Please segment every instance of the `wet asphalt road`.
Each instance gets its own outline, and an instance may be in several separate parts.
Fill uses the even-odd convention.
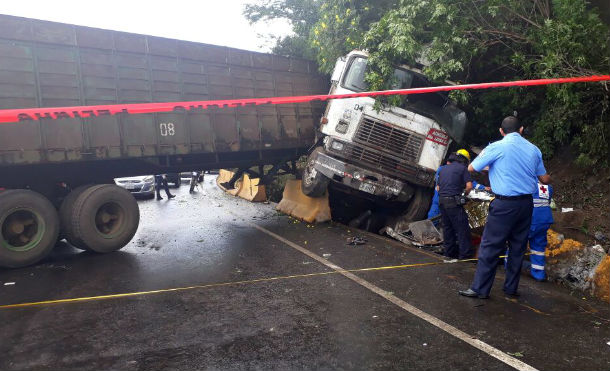
[[[0,370],[174,370],[327,369],[504,370],[512,367],[408,312],[366,288],[337,273],[158,293],[111,299],[0,310]],[[16,270],[0,270],[0,305],[163,289],[327,272],[333,270],[253,225],[257,225],[346,269],[438,262],[440,257],[382,238],[332,224],[309,226],[276,213],[271,205],[253,204],[225,195],[215,187],[209,176],[196,195],[190,195],[184,184],[172,201],[141,200],[142,219],[137,236],[121,251],[103,256],[80,251],[63,243],[50,258],[35,266]],[[498,275],[491,299],[483,301],[459,297],[455,291],[468,286],[474,272],[474,263],[460,263],[360,272],[354,274],[431,315],[539,370],[609,370],[610,362],[610,311],[608,306],[549,283],[538,283],[524,276],[521,285],[522,296],[517,300],[506,298],[501,291],[502,273]],[[369,240],[365,246],[346,246],[346,238],[360,234]]]

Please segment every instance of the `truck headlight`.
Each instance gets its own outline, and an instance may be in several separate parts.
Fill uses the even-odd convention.
[[[331,144],[331,148],[336,151],[342,151],[344,147],[344,144],[341,142],[337,141],[333,141]]]
[[[347,132],[349,125],[346,121],[340,120],[339,121],[336,126],[335,129],[338,133],[344,134]]]

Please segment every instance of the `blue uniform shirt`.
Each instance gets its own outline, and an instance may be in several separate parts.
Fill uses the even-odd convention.
[[[439,187],[439,195],[443,197],[448,197],[462,194],[463,191],[467,182],[471,182],[471,177],[466,165],[460,163],[456,161],[442,167],[439,173],[437,182]]]
[[[504,136],[502,140],[493,143],[487,146],[475,160],[471,164],[476,171],[480,171],[487,166],[489,166],[489,174],[490,184],[493,192],[499,195],[508,196],[515,196],[519,195],[532,194],[536,191],[538,182],[537,177],[546,174],[540,150],[534,145],[525,139],[518,133],[511,133]]]
[[[551,208],[550,203],[553,193],[553,189],[551,185],[546,185],[539,183],[537,189],[533,194],[533,203],[534,205],[531,224],[533,225],[538,224],[551,224],[554,222]]]

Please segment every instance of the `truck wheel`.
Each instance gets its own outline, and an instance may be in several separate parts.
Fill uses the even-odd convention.
[[[422,187],[417,187],[408,205],[394,224],[394,230],[401,231],[408,229],[408,224],[425,219],[429,210],[433,194],[433,190]]]
[[[422,187],[417,187],[409,204],[402,216],[403,219],[409,222],[419,221],[425,219],[429,210],[433,194],[433,190]]]
[[[323,196],[327,190],[330,180],[330,179],[318,171],[314,168],[315,160],[310,156],[308,160],[307,164],[303,170],[302,177],[301,188],[303,193],[308,196],[314,198]]]
[[[59,219],[56,209],[48,199],[38,193],[28,190],[11,190],[0,193],[0,267],[16,268],[34,264],[48,255],[55,245],[59,232]]]
[[[79,195],[92,186],[93,185],[84,185],[76,188],[71,191],[63,200],[59,209],[60,227],[60,234],[69,242],[75,247],[84,250],[89,250],[84,246],[78,246],[72,243],[75,239],[73,230],[71,224],[71,213],[75,202]]]
[[[124,189],[115,185],[106,184],[92,186],[83,191],[76,197],[69,215],[70,228],[72,236],[68,241],[77,247],[101,253],[108,253],[122,248],[132,239],[139,225],[139,210],[137,202],[131,193]]]

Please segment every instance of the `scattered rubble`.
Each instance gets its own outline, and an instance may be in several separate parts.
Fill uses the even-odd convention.
[[[561,282],[569,287],[590,292],[597,297],[605,301],[610,301],[610,257],[601,245],[587,246],[579,242],[572,239],[565,239],[564,236],[550,229],[548,233],[547,262],[547,273],[550,280]]]
[[[363,245],[367,243],[369,241],[364,238],[360,236],[355,236],[353,237],[347,238],[347,241],[346,245]]]

